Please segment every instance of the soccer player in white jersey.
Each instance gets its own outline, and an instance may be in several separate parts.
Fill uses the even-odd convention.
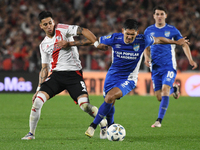
[[[179,96],[179,84],[175,83],[173,88],[173,84],[177,73],[176,69],[175,46],[174,44],[167,44],[165,45],[160,44],[156,45],[153,45],[149,47],[144,51],[145,61],[146,66],[150,67],[152,74],[153,87],[158,101],[161,101],[159,109],[158,117],[156,121],[151,127],[161,127],[161,123],[164,117],[169,104],[169,94],[170,96],[173,92],[173,95],[176,100]],[[155,20],[155,24],[148,27],[146,29],[144,33],[146,35],[151,35],[155,37],[164,37],[173,40],[178,40],[183,38],[180,32],[174,26],[167,24],[165,20],[167,17],[167,12],[165,8],[160,6],[158,6],[154,8],[153,12],[154,12],[153,16]],[[193,61],[191,54],[190,49],[187,43],[183,43],[182,47],[188,59],[191,66],[193,66],[193,69],[197,68],[197,64]]]
[[[29,120],[30,132],[21,140],[28,140],[35,139],[35,132],[38,121],[39,121],[41,109],[44,103],[52,97],[66,89],[69,93],[74,102],[79,105],[82,110],[87,113],[93,117],[95,117],[98,111],[97,107],[94,106],[89,103],[88,95],[85,83],[83,79],[82,72],[82,67],[79,58],[78,50],[76,46],[66,48],[62,48],[57,45],[57,42],[63,40],[70,41],[74,41],[73,36],[83,35],[93,43],[95,47],[100,48],[96,36],[92,32],[85,28],[80,27],[76,25],[59,24],[55,24],[51,12],[47,11],[42,11],[38,17],[40,21],[40,28],[43,29],[46,34],[46,36],[39,46],[40,48],[42,67],[40,72],[39,81],[38,87],[32,99],[33,104],[32,107]],[[106,128],[106,120],[103,120],[100,125],[102,128]],[[100,138],[106,138],[106,134],[102,134],[104,135],[100,135]],[[49,70],[52,72],[50,76],[48,76]]]
[[[136,87],[138,74],[139,69],[143,54],[145,48],[154,44],[176,44],[181,45],[188,41],[183,39],[176,41],[171,40],[161,37],[154,37],[150,35],[138,35],[138,22],[133,19],[127,19],[124,24],[122,31],[122,33],[115,33],[111,35],[105,36],[100,37],[99,42],[100,40],[100,45],[104,44],[112,47],[113,53],[113,59],[112,64],[107,73],[104,85],[104,94],[105,100],[100,107],[98,112],[94,120],[89,127],[85,133],[88,137],[92,137],[98,124],[106,117],[109,126],[114,123],[114,118],[115,108],[114,104],[116,99],[119,99],[127,94]]]

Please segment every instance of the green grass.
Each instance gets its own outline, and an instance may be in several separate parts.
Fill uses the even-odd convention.
[[[41,117],[36,132],[36,139],[31,141],[24,141],[20,139],[29,132],[29,116],[32,103],[31,102],[32,94],[0,94],[0,149],[3,150],[131,150],[135,149],[140,150],[187,150],[200,149],[200,123],[199,119],[200,109],[200,98],[185,97],[181,97],[177,100],[170,96],[170,102],[168,110],[162,124],[162,128],[150,128],[151,124],[154,123],[158,113],[159,103],[153,96],[126,96],[115,103],[116,112],[115,115],[115,122],[123,125],[126,130],[126,136],[124,142],[113,142],[106,140],[99,140],[99,126],[96,130],[93,138],[87,138],[84,134],[89,125],[93,120],[89,115],[83,112],[79,107],[75,105],[72,99],[68,96],[57,96],[48,101],[43,107]],[[103,101],[103,96],[90,96],[90,103],[99,107]]]

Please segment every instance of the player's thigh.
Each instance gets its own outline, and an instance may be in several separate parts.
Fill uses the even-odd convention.
[[[106,96],[108,92],[112,90],[112,89],[116,87],[120,89],[118,90],[121,90],[122,94],[116,99],[119,99],[124,96],[126,95],[136,87],[135,82],[131,80],[128,80],[124,79],[120,81],[119,79],[117,82],[116,82],[112,84],[111,84],[108,86],[105,85],[104,88],[104,97]]]
[[[77,103],[77,98],[82,95],[85,94],[89,95],[88,94],[87,89],[85,83],[83,79],[80,78],[75,80],[78,81],[73,84],[68,85],[67,84],[66,89],[73,100]]]
[[[155,92],[160,90],[162,89],[162,75],[158,74],[153,74],[152,72],[152,78],[151,76],[153,84],[153,88]],[[158,92],[158,93],[159,93],[160,92]]]
[[[58,76],[53,73],[47,78],[47,80],[42,83],[41,86],[40,91],[42,91],[46,92],[49,96],[51,98],[64,90],[65,88],[61,86],[61,84],[55,79],[60,77]]]

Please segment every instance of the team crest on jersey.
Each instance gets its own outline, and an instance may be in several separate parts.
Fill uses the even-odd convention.
[[[168,37],[170,36],[170,31],[165,31],[165,36]]]
[[[61,36],[57,36],[56,39],[60,41],[61,40]]]
[[[140,44],[134,44],[133,48],[136,52],[137,51],[140,49]]]
[[[107,39],[111,38],[111,35],[106,36],[106,40]]]

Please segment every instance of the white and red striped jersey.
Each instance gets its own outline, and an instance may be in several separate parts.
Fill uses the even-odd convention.
[[[47,63],[49,64],[51,72],[52,71],[72,71],[81,70],[82,68],[81,63],[79,59],[79,55],[77,47],[75,46],[70,47],[66,48],[59,48],[55,43],[60,40],[73,41],[75,41],[74,40],[73,36],[77,36],[77,30],[78,26],[74,25],[61,24],[57,24],[57,25],[55,28],[55,35],[51,38],[50,38],[46,36],[39,46],[40,47],[41,59],[42,64]]]

